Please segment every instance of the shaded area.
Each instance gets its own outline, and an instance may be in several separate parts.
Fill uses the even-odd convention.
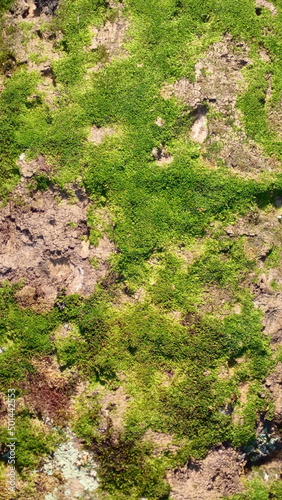
[[[58,6],[59,2],[59,0],[35,0],[35,4],[37,8],[38,8],[40,13],[43,12],[47,15],[49,15],[54,14],[54,13]]]

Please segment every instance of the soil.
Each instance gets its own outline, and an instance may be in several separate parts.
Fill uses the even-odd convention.
[[[0,210],[1,243],[0,258],[0,277],[1,281],[8,279],[12,284],[24,279],[24,286],[17,294],[17,299],[21,307],[32,307],[36,310],[46,310],[53,306],[58,294],[64,289],[67,294],[78,293],[83,296],[87,296],[93,293],[95,284],[102,278],[106,276],[108,269],[107,261],[114,248],[113,244],[105,234],[95,247],[88,242],[89,230],[87,226],[87,210],[89,206],[89,201],[86,194],[80,186],[73,186],[73,197],[69,197],[51,184],[46,191],[34,191],[28,188],[30,177],[35,171],[46,174],[49,168],[42,157],[35,161],[28,163],[22,160],[22,171],[25,177],[12,195],[7,206]],[[95,261],[95,269],[89,261]]]
[[[233,449],[220,446],[210,451],[204,460],[198,461],[190,461],[185,467],[177,469],[168,473],[168,480],[172,489],[171,496],[172,500],[212,500],[221,499],[223,496],[232,495],[243,490],[240,481],[244,465],[244,456]]]

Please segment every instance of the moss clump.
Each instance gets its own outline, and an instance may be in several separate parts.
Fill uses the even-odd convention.
[[[282,491],[281,481],[270,481],[270,484],[267,484],[258,476],[247,483],[247,492],[233,496],[228,498],[231,500],[267,500],[270,498],[277,500],[281,497]]]
[[[35,419],[31,419],[28,411],[21,410],[22,412],[16,416],[16,435],[17,439],[16,448],[16,467],[19,472],[24,472],[25,470],[37,468],[39,465],[42,457],[46,457],[54,450],[56,445],[60,442],[61,438],[56,431],[50,431],[39,421]],[[4,457],[4,460],[7,460],[7,454],[9,450],[7,446],[9,434],[6,427],[2,427],[0,430],[1,453]]]
[[[31,158],[41,154],[56,167],[53,181],[62,188],[78,180],[84,185],[92,202],[88,217],[91,244],[97,245],[104,230],[115,243],[117,251],[111,259],[109,274],[88,298],[59,293],[53,310],[42,314],[19,308],[14,296],[20,285],[2,284],[0,288],[0,339],[5,350],[0,357],[0,378],[4,388],[13,383],[20,394],[20,382],[35,375],[36,362],[46,356],[56,356],[62,373],[66,375],[70,369],[99,389],[106,387],[110,392],[123,383],[130,401],[123,416],[123,431],[117,432],[109,417],[105,429],[100,430],[102,406],[94,397],[81,399],[73,428],[99,458],[102,487],[113,498],[167,498],[169,491],[164,482],[165,470],[204,456],[211,447],[223,441],[236,447],[249,445],[254,439],[258,413],[272,414],[268,398],[261,398],[262,383],[273,363],[268,339],[262,331],[261,314],[254,306],[250,289],[258,266],[255,258],[247,255],[244,243],[247,236],[227,238],[225,227],[243,215],[270,207],[282,191],[280,167],[275,172],[243,178],[231,171],[219,160],[214,168],[207,168],[204,157],[213,158],[224,145],[220,143],[206,150],[189,139],[192,122],[191,108],[163,91],[182,78],[195,82],[195,65],[207,48],[230,32],[239,53],[241,42],[248,44],[251,63],[242,70],[247,86],[237,101],[248,137],[262,146],[266,154],[281,160],[281,144],[278,132],[269,127],[269,113],[281,100],[282,84],[280,35],[282,26],[281,2],[276,0],[277,16],[262,9],[262,16],[256,16],[254,2],[247,0],[232,1],[162,0],[155,1],[127,0],[120,11],[103,0],[63,0],[48,28],[61,57],[51,63],[57,95],[52,104],[44,90],[35,90],[43,75],[18,68],[6,81],[0,100],[1,121],[0,128],[1,195],[4,201],[20,178],[17,159],[25,150]],[[115,22],[120,16],[129,20],[124,57],[113,57],[103,44],[96,50],[90,50],[93,28],[100,29],[106,21]],[[26,431],[32,424],[32,414],[18,415],[20,434],[20,468],[34,467],[39,456],[52,448],[39,430]],[[143,438],[148,429],[154,432],[166,432],[179,442],[179,451],[161,453],[159,458]],[[268,487],[258,484],[238,498],[264,498],[268,493],[279,497],[279,486]],[[111,127],[118,132],[95,144],[88,140],[90,127]],[[49,179],[43,175],[36,175],[31,186],[32,191],[48,189]],[[152,151],[167,149],[173,160],[169,163],[157,164]],[[280,252],[273,247],[265,261],[266,270],[280,263]],[[227,299],[212,310],[204,301],[212,292]],[[74,325],[72,332],[64,338],[55,337],[58,329],[64,322]],[[111,213],[113,224],[107,228],[99,213]],[[243,384],[249,385],[246,400],[242,401],[240,390]],[[9,65],[9,56],[1,48],[0,61]],[[272,92],[269,97],[266,75],[271,75]],[[268,53],[268,62],[259,57],[261,50]],[[228,374],[224,379],[219,377],[223,366]],[[211,113],[208,119],[218,120],[223,117]],[[234,119],[226,117],[229,126],[234,128]],[[34,443],[35,435],[40,441],[37,449]],[[241,420],[235,423],[233,415],[238,414]],[[27,38],[29,28],[21,26]]]

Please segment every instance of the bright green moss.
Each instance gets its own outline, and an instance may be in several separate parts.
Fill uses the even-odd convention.
[[[7,83],[5,90],[1,93],[0,102],[0,113],[1,117],[0,124],[1,143],[0,148],[0,163],[1,169],[0,176],[1,182],[0,193],[1,199],[5,198],[7,194],[15,185],[19,178],[19,170],[16,161],[23,150],[17,139],[17,132],[22,122],[21,120],[22,116],[27,114],[36,103],[29,100],[29,98],[36,85],[38,78],[36,74],[29,74],[25,71],[17,71]]]
[[[243,493],[230,497],[227,497],[231,500],[267,500],[270,498],[277,500],[281,497],[282,491],[282,485],[281,481],[272,481],[268,484],[262,481],[262,480],[259,476],[247,482],[247,491]]]

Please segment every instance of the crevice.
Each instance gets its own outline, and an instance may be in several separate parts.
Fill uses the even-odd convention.
[[[55,77],[51,67],[48,67],[41,70],[41,75],[44,77],[49,78],[47,77],[51,78],[53,86],[55,87],[57,86]]]
[[[36,8],[33,12],[33,18],[37,18],[40,17],[40,10],[37,6]]]
[[[50,258],[50,262],[55,266],[60,265],[65,265],[65,264],[69,265],[69,259],[66,257],[60,257],[56,258]]]
[[[30,9],[28,7],[22,14],[22,18],[24,19],[28,17]]]
[[[247,62],[249,61],[243,60],[245,59],[241,59],[238,64],[238,67],[241,69],[250,63]]]
[[[46,15],[53,15],[58,6],[59,2],[59,0],[36,0],[35,3],[36,8],[38,9],[40,15],[43,11]]]
[[[41,40],[43,39],[43,36],[41,30],[37,29],[39,30],[36,30],[36,33]]]

